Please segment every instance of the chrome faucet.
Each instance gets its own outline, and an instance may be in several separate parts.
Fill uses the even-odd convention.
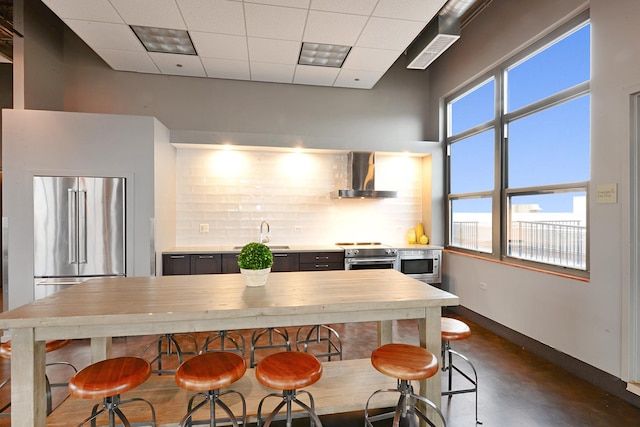
[[[268,243],[269,241],[269,237],[270,227],[267,221],[262,221],[260,225],[260,243]],[[263,228],[266,224],[267,231],[263,238]]]

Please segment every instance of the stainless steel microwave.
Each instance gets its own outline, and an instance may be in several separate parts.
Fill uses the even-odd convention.
[[[401,272],[421,281],[431,284],[437,284],[441,283],[441,263],[442,251],[439,249],[398,249],[398,256],[397,269]]]

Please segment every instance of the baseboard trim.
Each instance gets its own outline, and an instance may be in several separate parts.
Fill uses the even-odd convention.
[[[630,389],[631,385],[612,375],[586,363],[509,328],[462,306],[448,307],[447,309],[472,321],[501,337],[506,339],[540,357],[560,367],[574,375],[600,388],[606,392],[622,399],[628,403],[640,408],[640,395],[635,392],[640,392],[640,385],[635,384],[635,389]]]

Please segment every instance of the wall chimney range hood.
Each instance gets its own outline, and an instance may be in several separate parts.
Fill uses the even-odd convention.
[[[375,152],[350,152],[347,157],[348,165],[347,177],[350,184],[351,188],[339,190],[331,195],[334,198],[367,198],[371,199],[378,198],[393,198],[397,197],[397,191],[381,191],[375,190]]]

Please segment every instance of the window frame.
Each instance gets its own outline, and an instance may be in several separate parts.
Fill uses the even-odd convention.
[[[512,122],[586,95],[590,96],[590,80],[565,89],[513,111],[507,113],[506,102],[506,83],[508,70],[527,60],[553,44],[590,24],[589,11],[585,11],[562,25],[518,53],[441,100],[442,104],[445,153],[445,248],[484,258],[498,260],[546,271],[586,278],[590,276],[589,213],[589,181],[536,186],[521,188],[509,188],[507,180],[508,164],[508,126]],[[509,204],[512,196],[539,194],[555,194],[569,191],[584,192],[586,196],[586,230],[585,269],[581,269],[519,258],[508,255],[508,229],[510,222]],[[494,186],[492,190],[457,194],[451,193],[451,145],[492,128],[494,132]],[[490,253],[451,245],[452,234],[451,209],[453,201],[457,200],[479,198],[488,196],[492,197],[492,210],[491,223],[492,247]],[[451,136],[451,121],[452,103],[469,93],[487,83],[490,79],[494,79],[494,118]]]

